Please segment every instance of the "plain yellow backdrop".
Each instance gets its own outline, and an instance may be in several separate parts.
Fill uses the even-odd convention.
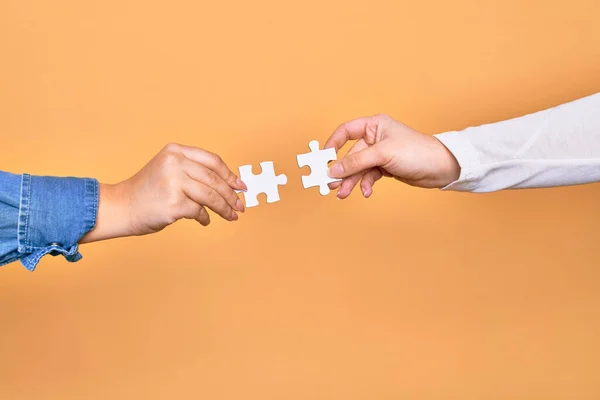
[[[205,1],[78,1],[2,0],[0,4],[0,169],[17,173],[86,176],[113,183],[131,176],[169,141],[204,147],[220,154],[231,167],[271,160],[290,182],[280,188],[281,202],[252,208],[235,224],[214,219],[209,228],[185,220],[156,235],[83,245],[84,260],[76,264],[47,256],[32,274],[16,263],[0,268],[0,398],[6,399],[600,399],[600,255],[598,251],[600,185],[475,195],[416,189],[390,181],[379,182],[368,201],[355,193],[346,202],[302,188],[296,158],[313,138],[324,142],[337,125],[351,118],[383,112],[429,134],[515,117],[600,91],[600,2],[593,0],[553,1],[411,1],[407,0]]]

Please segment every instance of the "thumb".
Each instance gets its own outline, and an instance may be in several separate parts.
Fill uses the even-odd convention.
[[[346,155],[343,159],[331,166],[328,171],[329,178],[344,178],[359,172],[365,171],[377,166],[381,166],[381,159],[379,143],[358,152]]]

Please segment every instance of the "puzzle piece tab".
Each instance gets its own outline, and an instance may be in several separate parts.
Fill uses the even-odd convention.
[[[319,191],[321,195],[327,195],[330,191],[328,184],[337,181],[341,181],[341,179],[330,178],[327,173],[328,169],[328,162],[331,161],[337,160],[337,155],[334,148],[319,150],[319,143],[316,139],[309,143],[310,153],[301,154],[297,155],[297,161],[299,167],[309,166],[311,169],[311,174],[307,176],[302,176],[302,183],[304,188],[319,186]]]
[[[275,175],[273,162],[269,161],[259,163],[262,169],[261,175],[254,175],[252,172],[252,165],[246,165],[239,167],[240,177],[242,181],[246,184],[248,190],[244,191],[245,203],[246,208],[257,206],[259,203],[256,196],[261,193],[265,193],[267,197],[267,203],[272,203],[280,200],[278,189],[278,186],[287,184],[287,176],[283,174],[279,175]],[[241,191],[235,191],[239,193]]]

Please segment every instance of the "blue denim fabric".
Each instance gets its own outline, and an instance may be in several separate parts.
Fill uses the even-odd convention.
[[[89,178],[34,176],[28,174],[16,175],[11,173],[0,171],[0,266],[19,260],[28,270],[33,271],[44,255],[63,255],[69,262],[75,262],[83,258],[78,249],[78,242],[84,235],[95,227],[98,207],[99,187],[97,180]]]

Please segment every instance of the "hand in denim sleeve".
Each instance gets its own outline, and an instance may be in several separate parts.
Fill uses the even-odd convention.
[[[68,261],[75,262],[82,258],[78,250],[78,241],[95,226],[98,207],[98,183],[95,179],[66,177],[34,176],[27,174],[18,175],[0,171],[0,266],[18,260],[29,270],[33,271],[42,257],[47,254],[64,256]]]
[[[244,207],[235,190],[248,190],[244,183],[232,172],[218,155],[199,148],[175,144],[166,145],[134,176],[115,184],[102,184],[91,178],[36,176],[26,174],[18,175],[0,171],[0,266],[18,260],[32,272],[45,254],[62,255],[69,261],[73,262],[83,258],[77,249],[79,244],[120,237],[155,233],[182,218],[194,219],[204,226],[210,225],[209,209],[228,221],[238,220],[238,212],[244,212]]]

